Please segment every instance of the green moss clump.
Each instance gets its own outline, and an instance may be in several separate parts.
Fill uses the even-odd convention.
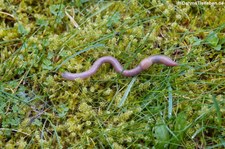
[[[206,5],[179,5],[172,1],[164,1],[154,0],[150,2],[141,0],[123,1],[63,1],[47,1],[40,3],[33,1],[0,1],[0,120],[1,124],[0,133],[0,148],[48,148],[52,146],[56,148],[113,148],[117,149],[124,148],[174,148],[223,147],[224,125],[225,105],[224,81],[225,61],[224,56],[225,38],[224,33],[225,27],[224,23],[225,13],[223,6],[217,5],[212,6]],[[135,67],[143,58],[155,54],[162,54],[167,55],[178,62],[179,66],[171,68],[160,65],[154,65],[139,75],[131,88],[127,87],[133,78],[127,78],[115,72],[109,64],[104,64],[95,75],[84,80],[66,81],[61,77],[61,73],[66,71],[75,72],[81,72],[89,69],[95,60],[102,56],[111,55],[115,57],[128,69]],[[118,107],[122,99],[125,101],[122,107]]]

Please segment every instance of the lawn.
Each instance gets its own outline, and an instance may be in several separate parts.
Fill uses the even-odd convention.
[[[60,0],[52,1],[18,0],[0,0],[0,148],[12,149],[37,148],[106,148],[121,149],[126,148],[155,149],[168,148],[172,149],[201,148],[225,148],[225,10],[223,1],[213,1],[206,3],[192,3],[188,1],[166,1],[154,0],[150,2],[141,0],[107,1],[82,0],[64,1]],[[126,77],[116,72],[110,64],[103,64],[96,74],[86,79],[76,79],[72,81],[64,79],[61,74],[65,72],[82,72],[88,70],[97,59],[103,56],[112,56],[118,59],[125,69],[131,69],[137,66],[143,58],[157,54],[166,55],[180,65],[171,68],[161,64],[154,65],[134,77]]]

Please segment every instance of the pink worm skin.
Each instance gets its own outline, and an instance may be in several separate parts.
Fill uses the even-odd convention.
[[[134,76],[138,74],[144,70],[148,69],[151,65],[155,63],[159,63],[163,64],[167,66],[175,66],[179,65],[168,57],[163,55],[153,55],[155,56],[150,56],[142,60],[138,66],[132,69],[128,70],[124,70],[123,66],[120,63],[117,59],[111,56],[105,56],[100,58],[96,60],[90,69],[84,72],[80,73],[74,73],[66,72],[62,74],[62,77],[68,80],[73,80],[77,78],[86,78],[91,76],[96,73],[100,66],[104,63],[111,63],[114,68],[116,72],[120,73],[125,76],[130,77]]]

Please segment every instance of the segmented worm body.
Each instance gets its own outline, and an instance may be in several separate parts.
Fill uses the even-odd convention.
[[[78,73],[74,73],[66,72],[62,74],[62,77],[68,80],[73,80],[77,78],[86,78],[91,76],[96,73],[100,66],[104,63],[111,63],[114,68],[116,72],[120,73],[125,76],[129,77],[134,76],[138,74],[144,70],[148,69],[151,65],[155,63],[159,63],[163,64],[167,66],[175,66],[179,65],[168,57],[163,55],[153,55],[155,56],[150,56],[142,60],[138,66],[132,69],[128,70],[124,70],[123,66],[120,63],[117,59],[111,56],[105,56],[100,58],[96,60],[90,69],[84,72]]]

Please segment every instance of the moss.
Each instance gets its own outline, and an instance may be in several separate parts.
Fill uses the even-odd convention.
[[[142,148],[166,146],[172,148],[178,148],[211,147],[219,144],[222,148],[221,134],[225,133],[223,126],[224,112],[224,73],[225,68],[224,51],[224,10],[222,6],[195,6],[179,5],[171,1],[166,2],[155,0],[151,2],[133,0],[129,1],[111,1],[105,2],[89,1],[47,1],[39,3],[24,0],[20,1],[0,2],[0,43],[0,120],[1,124],[0,135],[0,147],[5,148],[47,148],[51,146],[58,148]],[[102,56],[111,55],[119,59],[127,69],[132,68],[148,55],[165,54],[176,60],[180,65],[171,69],[161,65],[155,65],[138,76],[127,97],[124,105],[120,109],[118,106],[125,93],[131,78],[126,78],[115,72],[109,64],[104,64],[96,74],[90,78],[84,80],[80,79],[73,81],[63,80],[60,74],[65,71],[80,72],[89,69],[94,61]],[[172,93],[173,108],[172,118],[168,118],[168,112],[169,104],[166,99],[170,98]],[[80,28],[76,28],[64,11],[69,13]],[[161,140],[161,133],[167,133],[167,137]],[[180,119],[185,117],[185,123]],[[158,128],[156,137],[155,128]],[[158,125],[159,120],[162,125]]]

